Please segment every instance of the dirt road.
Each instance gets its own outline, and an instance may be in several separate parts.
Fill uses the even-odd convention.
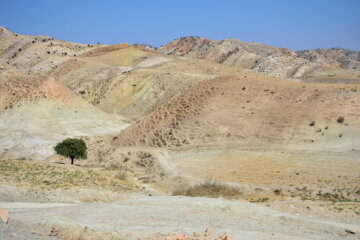
[[[211,238],[215,238],[226,232],[235,239],[345,239],[359,239],[360,233],[360,223],[345,223],[281,213],[267,207],[245,202],[233,201],[218,199],[163,196],[152,196],[142,197],[131,196],[130,198],[113,203],[64,204],[48,203],[36,203],[4,202],[0,203],[3,208],[9,210],[10,216],[13,221],[36,224],[41,223],[50,226],[55,223],[63,227],[79,226],[107,233],[111,232],[125,239],[132,239],[152,237],[157,238],[164,238],[169,233],[190,235],[194,232],[203,233],[206,228],[212,228]],[[356,232],[355,234],[346,233],[346,229]]]

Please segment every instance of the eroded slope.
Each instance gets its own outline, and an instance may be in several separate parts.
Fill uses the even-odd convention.
[[[198,37],[184,37],[175,40],[164,46],[159,49],[160,52],[170,55],[185,56],[202,59],[210,60],[230,66],[234,66],[243,69],[251,69],[262,74],[279,78],[284,78],[305,79],[308,81],[325,81],[359,83],[359,72],[360,67],[359,56],[359,52],[336,48],[330,49],[307,50],[295,52],[289,49],[274,47],[254,42],[243,42],[237,39],[227,39],[220,41],[205,39]]]

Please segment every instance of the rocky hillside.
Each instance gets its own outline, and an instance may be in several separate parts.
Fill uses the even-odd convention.
[[[58,40],[48,36],[30,36],[18,34],[11,31],[6,28],[0,26],[0,65],[4,65],[4,62],[28,74],[41,73],[57,67],[57,66],[78,55],[89,50],[99,47],[100,45],[84,44],[69,42]]]
[[[220,41],[213,40],[196,37],[182,37],[158,49],[158,51],[168,55],[187,56],[195,58],[210,60],[230,66],[234,66],[243,69],[251,69],[262,74],[274,77],[283,78],[295,78],[306,79],[309,81],[317,81],[325,79],[334,82],[341,80],[347,82],[355,82],[360,80],[360,52],[353,51],[337,48],[327,49],[307,50],[295,52],[289,49],[274,47],[254,42],[243,42],[237,39],[227,39]]]
[[[140,45],[120,44],[109,46],[102,45],[80,44],[57,40],[51,37],[37,36],[27,36],[14,33],[5,28],[0,28],[0,74],[3,73],[2,77],[9,79],[26,79],[23,77],[52,77],[66,86],[83,99],[109,113],[116,113],[132,119],[136,119],[155,110],[179,92],[200,81],[216,77],[227,67],[222,65],[211,66],[205,61],[180,59],[173,56],[166,56],[157,52],[152,48]],[[11,104],[12,99],[5,97],[5,93],[0,96],[3,100],[0,104],[0,112]]]

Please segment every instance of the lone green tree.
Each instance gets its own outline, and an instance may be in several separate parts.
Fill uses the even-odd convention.
[[[74,162],[74,159],[87,159],[87,147],[85,142],[81,139],[72,138],[68,138],[57,144],[54,148],[55,152],[60,155],[63,156],[68,157],[72,160],[71,161],[72,166]]]

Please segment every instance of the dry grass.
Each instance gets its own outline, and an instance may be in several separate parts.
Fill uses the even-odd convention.
[[[123,181],[127,180],[128,176],[127,172],[125,171],[121,171],[115,175],[114,178],[116,179],[123,180]]]
[[[186,187],[180,187],[173,192],[173,195],[180,195],[194,197],[198,197],[200,196],[216,198],[219,197],[233,197],[240,196],[241,194],[240,190],[238,188],[234,187],[228,185],[213,181],[207,181],[205,182],[197,185]]]
[[[83,187],[93,189],[105,189],[115,191],[119,191],[128,189],[127,183],[125,182],[126,178],[120,177],[115,178],[106,176],[98,172],[92,170],[75,168],[68,168],[64,166],[57,166],[53,164],[43,163],[35,163],[26,161],[10,160],[2,160],[0,163],[0,182],[4,182],[12,184],[30,187],[43,190],[66,189],[76,187]]]

